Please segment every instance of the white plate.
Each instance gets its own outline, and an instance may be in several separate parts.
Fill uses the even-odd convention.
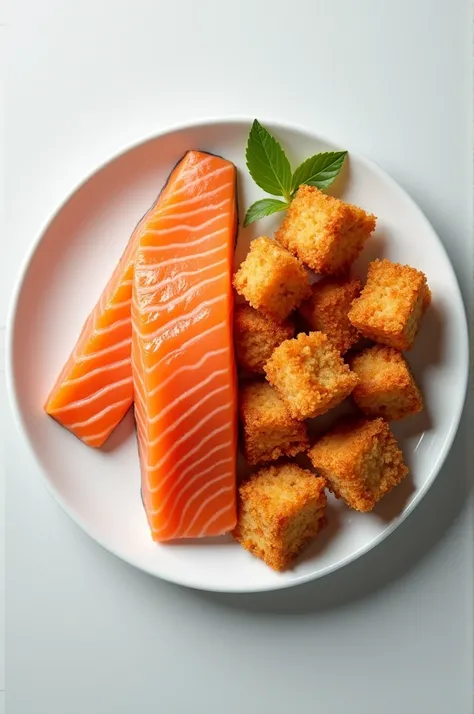
[[[418,208],[397,184],[369,161],[350,153],[346,167],[331,192],[378,215],[377,229],[356,267],[364,275],[367,262],[378,255],[409,264],[425,272],[434,297],[409,359],[426,400],[426,411],[394,427],[412,474],[370,514],[355,513],[331,497],[329,504],[329,526],[288,572],[277,574],[228,538],[162,545],[152,543],[140,499],[138,459],[131,412],[101,451],[91,450],[45,415],[41,407],[88,314],[99,295],[138,220],[154,200],[171,169],[188,148],[197,148],[219,154],[234,162],[239,170],[239,195],[241,219],[249,203],[263,196],[246,172],[244,152],[250,124],[248,120],[208,122],[175,129],[127,150],[88,178],[60,209],[35,243],[19,282],[9,323],[7,374],[13,405],[26,444],[32,449],[49,489],[68,514],[96,541],[124,560],[156,576],[191,587],[219,591],[260,591],[285,587],[320,577],[345,565],[378,544],[415,508],[435,478],[454,439],[465,396],[468,368],[467,326],[461,297],[454,272],[438,237]],[[263,121],[283,143],[293,164],[318,151],[336,148],[313,132]],[[276,217],[240,231],[236,262],[243,258],[249,239],[260,233],[269,233],[281,218]]]

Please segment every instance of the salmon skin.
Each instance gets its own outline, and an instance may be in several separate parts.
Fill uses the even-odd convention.
[[[77,342],[50,392],[44,408],[47,413],[89,446],[101,447],[133,403],[133,383],[131,367],[131,306],[134,260],[141,232],[154,217],[158,208],[158,200],[137,225],[120,260],[106,286],[99,300],[85,322]]]
[[[142,497],[153,540],[158,541],[220,535],[233,529],[236,523],[236,452],[237,444],[236,373],[234,360],[232,326],[233,296],[231,285],[235,236],[237,231],[236,170],[233,163],[205,152],[189,151],[174,169],[159,199],[159,209],[141,233],[135,261],[132,308],[132,367],[135,395],[135,413],[142,479]]]

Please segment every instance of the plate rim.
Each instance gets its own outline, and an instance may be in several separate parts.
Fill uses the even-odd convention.
[[[213,116],[212,117],[174,123],[153,134],[149,134],[113,153],[94,168],[68,192],[43,224],[28,248],[17,272],[8,307],[5,334],[5,375],[8,399],[16,427],[29,455],[37,467],[47,491],[75,525],[106,551],[127,564],[149,575],[171,583],[199,591],[241,594],[246,593],[269,592],[285,589],[322,578],[350,564],[378,546],[411,515],[433,485],[452,447],[465,408],[469,378],[469,329],[466,308],[456,272],[444,244],[431,222],[410,194],[395,179],[364,153],[350,152],[380,178],[401,194],[436,239],[452,274],[456,293],[455,297],[460,306],[460,319],[463,324],[461,352],[462,356],[462,388],[445,441],[432,469],[431,477],[425,482],[409,505],[376,537],[353,553],[314,573],[305,574],[287,581],[252,587],[223,586],[200,584],[181,576],[173,578],[158,573],[151,568],[137,563],[134,559],[120,553],[94,532],[66,502],[53,486],[46,470],[37,458],[27,434],[16,394],[13,359],[15,318],[24,282],[36,252],[44,236],[61,212],[75,195],[97,174],[118,159],[148,143],[164,137],[169,134],[211,126],[233,124],[250,127],[254,118],[244,115]],[[292,131],[312,137],[337,150],[341,150],[337,143],[303,124],[262,117],[258,121],[273,131]]]

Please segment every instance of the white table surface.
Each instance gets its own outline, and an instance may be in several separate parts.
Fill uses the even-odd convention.
[[[143,711],[176,714],[193,711],[211,714],[314,712],[333,714],[473,714],[472,667],[473,526],[466,416],[445,468],[418,509],[388,540],[362,559],[331,576],[297,589],[256,596],[226,596],[189,591],[155,580],[123,564],[93,543],[62,513],[44,489],[5,408],[3,412],[7,474],[7,714],[135,714]],[[304,123],[350,149],[371,156],[410,192],[431,220],[448,249],[467,301],[472,277],[471,12],[470,0],[331,0],[271,0],[184,0],[174,3],[155,0],[16,0],[7,19],[10,55],[8,91],[7,154],[8,163],[6,257],[0,288],[0,327],[5,323],[8,299],[18,267],[41,225],[78,181],[121,148],[172,123],[203,116],[244,114]]]

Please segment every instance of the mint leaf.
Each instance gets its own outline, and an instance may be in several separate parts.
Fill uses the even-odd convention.
[[[342,152],[330,152],[320,153],[313,156],[304,161],[294,172],[291,185],[291,193],[293,194],[302,183],[322,189],[329,187],[341,170],[347,151]]]
[[[246,161],[249,172],[256,184],[267,193],[276,196],[283,197],[284,201],[273,199],[264,199],[256,202],[248,209],[244,223],[244,227],[261,218],[286,209],[290,203],[300,185],[305,184],[322,189],[329,187],[339,173],[348,151],[336,152],[327,152],[314,155],[302,163],[292,175],[291,167],[283,149],[275,138],[255,119],[250,130],[246,150]]]
[[[290,164],[281,146],[276,140],[258,121],[254,120],[248,139],[246,154],[247,167],[255,183],[266,192],[272,195],[282,196],[288,199],[290,195],[291,183],[291,169]]]
[[[244,222],[244,227],[259,219],[277,212],[282,211],[288,208],[288,203],[275,199],[262,199],[251,205],[247,211]]]

